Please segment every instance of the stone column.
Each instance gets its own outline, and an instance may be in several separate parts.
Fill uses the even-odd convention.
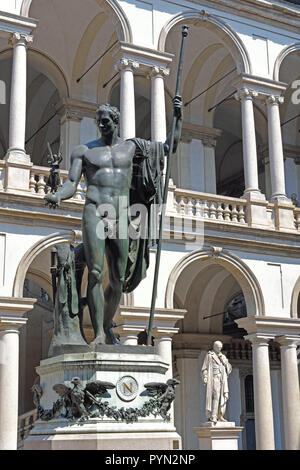
[[[158,142],[165,142],[167,137],[166,132],[166,121],[165,98],[164,77],[169,76],[169,69],[157,66],[154,66],[149,74],[151,78],[151,140]]]
[[[155,339],[155,343],[156,353],[160,355],[164,363],[170,364],[168,370],[165,375],[166,379],[167,380],[173,377],[172,356],[172,336],[177,333],[178,333],[179,329],[178,328],[160,327],[153,327],[153,335]]]
[[[281,127],[279,108],[279,104],[284,103],[284,98],[280,96],[269,95],[266,100],[268,113],[268,135],[269,153],[271,177],[272,193],[272,199],[287,199],[285,185],[284,164],[283,151]]]
[[[122,324],[114,328],[114,331],[113,329],[115,335],[119,335],[120,339],[120,343],[123,345],[129,345],[134,346],[138,345],[138,337],[139,333],[143,332],[145,328],[139,325],[136,325],[128,323]]]
[[[253,334],[244,337],[244,339],[250,340],[252,344],[253,370],[254,402],[255,416],[256,450],[274,450],[274,430],[273,421],[272,398],[271,389],[270,370],[268,346],[269,337],[258,334]]]
[[[138,68],[139,64],[131,59],[121,58],[117,65],[117,69],[120,70],[121,78],[120,101],[120,138],[127,139],[135,137],[135,105],[134,82],[134,70]]]
[[[242,124],[243,144],[244,178],[245,176],[245,194],[250,193],[256,195],[260,193],[258,182],[258,176],[257,153],[256,143],[255,124],[253,106],[253,98],[259,95],[254,90],[250,90],[246,88],[242,88],[238,92],[235,97],[241,101]]]
[[[216,189],[216,178],[215,155],[215,149],[217,141],[212,136],[208,136],[202,139],[203,144],[204,158],[204,163],[205,185],[205,192],[212,194],[216,194],[217,190]]]
[[[76,146],[80,144],[80,125],[83,117],[80,113],[75,110],[66,109],[61,115],[61,122],[60,120],[61,128],[61,141],[63,144],[62,148],[62,152],[64,159],[63,163],[64,169],[69,170],[70,166],[70,157],[72,152]]]
[[[300,450],[300,407],[299,384],[299,379],[296,348],[299,341],[299,337],[280,336],[281,337],[276,337],[276,342],[280,343],[281,357],[282,394],[283,410],[284,430],[285,450]]]
[[[11,158],[13,156],[22,161],[27,157],[25,151],[25,138],[26,116],[26,107],[27,65],[27,45],[33,41],[33,37],[25,34],[13,33],[10,39],[10,43],[13,47],[13,55],[12,70],[11,85],[10,108],[9,135],[9,147],[7,157]]]
[[[36,299],[25,299],[0,297],[0,395],[0,450],[17,450],[17,444],[18,416],[19,370],[19,330],[22,326],[26,325],[27,319],[23,317],[24,313],[32,309]]]
[[[6,163],[6,182],[5,186],[7,190],[14,190],[29,191],[30,166],[32,166],[30,162],[30,156],[26,155],[25,146],[26,110],[27,56],[27,45],[33,41],[33,37],[29,35],[17,33],[16,32],[11,34],[10,43],[13,47],[13,54],[11,83],[10,106],[9,131],[9,148],[5,157]]]
[[[271,185],[270,164],[270,161],[268,157],[264,157],[263,160],[262,159],[265,169],[265,193],[268,200],[271,198],[271,192],[272,194]]]
[[[297,199],[299,202],[300,198],[300,158],[298,157],[299,158],[295,158],[294,160],[296,172],[297,186]]]

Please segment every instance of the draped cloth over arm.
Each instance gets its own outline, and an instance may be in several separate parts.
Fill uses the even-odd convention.
[[[129,218],[129,252],[127,266],[123,291],[128,293],[134,290],[146,275],[146,271],[149,265],[149,251],[150,247],[157,243],[157,231],[158,214],[162,199],[162,172],[164,164],[164,144],[159,142],[151,142],[143,139],[135,138],[130,140],[135,144],[136,150],[133,162],[133,170],[130,194],[130,200],[131,214]]]

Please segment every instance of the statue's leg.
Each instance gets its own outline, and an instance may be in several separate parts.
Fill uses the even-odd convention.
[[[85,254],[88,270],[87,300],[93,328],[94,329],[95,337],[92,344],[105,344],[105,334],[103,328],[103,311],[104,301],[102,283],[104,272],[104,264],[105,238],[101,236],[102,232],[104,233],[104,225],[103,223],[96,214],[96,206],[91,203],[84,207],[82,229],[83,227],[83,239]]]
[[[128,255],[129,240],[127,239],[107,239],[106,246],[106,255],[109,272],[109,284],[105,290],[104,295],[105,302],[104,305],[104,329],[107,336],[108,336],[108,331],[111,327],[112,321],[120,301],[123,290],[123,286],[125,277]]]
[[[214,375],[213,378],[213,382],[212,401],[212,405],[211,420],[216,423],[219,417],[219,412],[220,392],[221,390],[220,379],[218,375]]]

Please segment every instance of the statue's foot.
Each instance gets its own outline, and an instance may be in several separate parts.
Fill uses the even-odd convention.
[[[95,338],[90,344],[92,346],[100,345],[102,344],[106,344],[106,337],[104,333],[102,334],[101,334],[96,337]]]
[[[219,419],[219,421],[223,422],[227,422],[227,420],[223,417],[221,416]]]

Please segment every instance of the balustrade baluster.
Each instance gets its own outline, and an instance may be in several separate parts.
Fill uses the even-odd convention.
[[[246,223],[245,218],[245,214],[243,205],[239,205],[238,208],[238,220],[241,224],[245,224]]]
[[[185,200],[184,196],[181,196],[180,199],[179,204],[180,210],[180,214],[183,215],[185,214],[185,203],[184,198]]]
[[[224,208],[224,220],[228,222],[232,221],[231,220],[231,216],[230,218],[231,213],[230,211],[229,204],[227,203],[225,203]]]
[[[217,212],[217,205],[216,203],[212,201],[210,204],[210,219],[216,219],[217,217],[216,218]]]
[[[39,174],[39,179],[37,183],[37,193],[40,194],[45,194],[45,186],[46,188],[45,175],[43,174]]]
[[[31,193],[36,193],[37,191],[37,187],[35,186],[37,186],[35,178],[35,175],[32,171],[30,174],[29,187],[29,189]]]
[[[222,206],[222,202],[218,202],[217,209],[217,219],[220,220],[224,220],[223,214],[224,210]]]
[[[207,200],[205,200],[203,206],[203,217],[205,218],[209,218],[209,208]]]
[[[232,204],[232,212],[231,210],[232,218],[232,222],[238,222],[238,215],[237,206],[236,204]]]
[[[187,215],[189,216],[193,216],[193,207],[192,198],[190,197],[186,200],[188,201],[187,204]]]
[[[202,217],[203,215],[203,211],[202,202],[201,200],[197,198],[196,200],[195,209],[195,216],[198,217]]]

